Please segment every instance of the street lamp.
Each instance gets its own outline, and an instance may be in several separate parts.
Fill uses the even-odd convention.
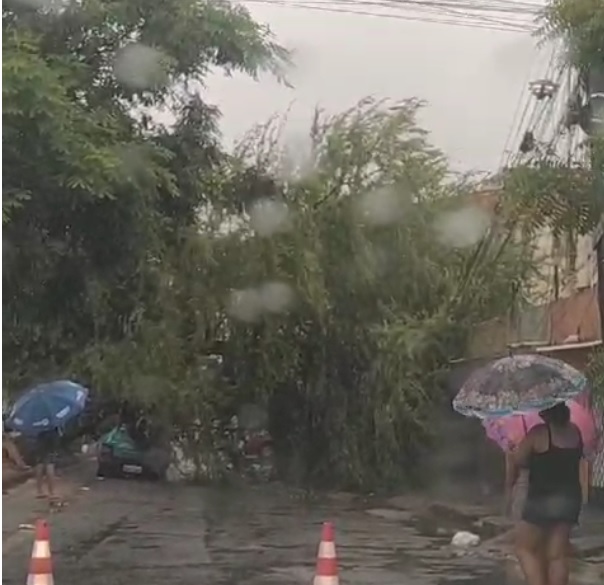
[[[537,100],[541,101],[545,98],[552,98],[555,94],[559,86],[559,84],[551,80],[545,79],[529,82],[529,88],[531,92]]]

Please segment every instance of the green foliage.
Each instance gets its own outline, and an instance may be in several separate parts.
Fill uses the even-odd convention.
[[[132,184],[123,173],[121,150],[137,146],[136,139],[102,108],[88,108],[72,98],[78,66],[69,56],[48,59],[41,51],[39,40],[26,30],[11,29],[3,35],[3,121],[5,144],[3,151],[5,196],[3,206],[5,261],[3,276],[5,316],[5,354],[12,365],[8,370],[17,375],[32,360],[37,364],[58,359],[93,335],[91,300],[101,278],[109,288],[134,267],[139,259],[128,253],[141,237],[146,239],[145,209],[138,206],[139,223],[132,222],[141,195],[136,192],[129,194]],[[151,144],[140,147],[153,186],[162,184],[161,174],[154,172],[153,160],[162,154]]]
[[[438,240],[438,220],[445,214],[466,207],[465,191],[449,178],[443,157],[427,143],[425,133],[415,124],[416,101],[405,102],[394,109],[367,100],[352,110],[328,119],[318,114],[311,130],[312,149],[302,169],[287,176],[281,191],[296,219],[293,231],[274,238],[273,271],[271,278],[296,283],[299,305],[292,321],[240,327],[233,339],[241,355],[256,347],[255,377],[260,369],[274,409],[275,436],[289,440],[290,458],[303,457],[306,471],[313,480],[339,480],[354,486],[382,486],[413,477],[417,470],[419,454],[431,440],[430,419],[442,399],[440,377],[449,359],[463,354],[465,334],[473,324],[511,309],[518,300],[513,284],[528,269],[515,250],[493,232],[469,248],[455,248]],[[274,175],[281,176],[287,154],[261,141],[251,148],[241,150],[272,166]]]
[[[5,169],[4,230],[4,384],[12,389],[49,376],[75,376],[105,396],[128,397],[156,406],[187,447],[206,465],[213,421],[252,401],[266,405],[285,469],[301,480],[370,488],[412,478],[418,472],[418,457],[431,439],[430,423],[434,407],[442,401],[440,377],[449,359],[462,355],[467,332],[473,324],[513,309],[521,300],[524,280],[532,267],[504,230],[480,224],[483,216],[463,220],[462,231],[478,233],[461,244],[448,240],[442,224],[468,210],[469,186],[453,177],[442,154],[432,148],[415,118],[421,104],[412,100],[393,105],[364,100],[357,107],[332,117],[318,111],[309,132],[309,153],[302,160],[283,148],[277,120],[252,132],[232,157],[221,152],[216,125],[217,112],[194,94],[208,69],[216,65],[254,75],[263,69],[281,74],[288,57],[242,8],[223,2],[84,0],[53,14],[8,4],[3,12]],[[169,129],[152,122],[149,106],[165,108],[176,120]]]
[[[598,77],[604,76],[604,5],[598,0],[552,0],[545,13],[546,26],[545,33],[565,40],[569,50],[570,64],[578,69],[581,74],[587,78],[592,74]],[[577,198],[584,202],[587,196],[592,198],[591,210],[601,213],[604,206],[604,138],[600,132],[595,132],[589,137],[588,144],[592,157],[592,167],[591,186],[586,190],[578,189]],[[592,213],[586,214],[582,218],[589,218],[587,224],[596,225],[600,218]],[[576,224],[577,229],[583,229],[584,225]],[[593,115],[600,116],[600,113],[593,112]]]
[[[530,236],[545,228],[549,228],[557,241],[566,240],[571,256],[575,249],[577,236],[590,233],[598,224],[604,211],[604,142],[602,136],[594,133],[586,139],[582,146],[591,151],[591,168],[561,160],[550,152],[539,156],[529,162],[507,170],[503,192],[503,201],[511,218]],[[544,26],[541,32],[544,38],[563,39],[568,49],[569,65],[577,69],[582,79],[587,80],[590,74],[604,73],[604,4],[598,0],[551,0],[544,13]]]
[[[493,231],[478,243],[459,249],[438,240],[438,219],[465,206],[465,188],[452,182],[441,154],[433,150],[414,121],[418,104],[411,101],[392,111],[384,104],[365,101],[356,108],[331,118],[318,114],[311,129],[311,149],[304,161],[292,160],[279,141],[278,121],[258,129],[238,148],[238,158],[226,160],[205,176],[205,183],[228,195],[240,187],[234,205],[217,206],[220,196],[199,215],[199,230],[180,231],[180,245],[163,254],[158,270],[162,276],[152,308],[122,342],[98,343],[76,357],[71,368],[93,381],[97,389],[158,404],[167,419],[184,433],[186,445],[210,464],[211,421],[250,401],[267,406],[285,475],[298,481],[369,487],[390,485],[417,476],[419,455],[432,441],[431,416],[441,401],[441,376],[449,359],[462,355],[466,333],[473,324],[511,309],[518,301],[525,272],[530,269],[517,250]],[[284,284],[293,297],[292,305],[239,307],[234,301],[241,294],[251,302],[256,291],[271,283]],[[281,202],[288,211],[283,225],[270,234],[258,233],[254,210],[259,203]],[[205,431],[194,436],[189,432],[194,421]]]
[[[194,222],[197,206],[215,191],[200,178],[200,169],[208,169],[221,158],[215,122],[217,111],[204,105],[189,87],[200,83],[211,65],[255,74],[261,70],[275,71],[287,62],[287,54],[273,43],[268,30],[252,21],[246,10],[226,3],[172,2],[124,2],[93,0],[69,4],[58,11],[35,9],[16,1],[3,4],[3,66],[4,190],[3,205],[4,249],[4,327],[5,383],[16,387],[59,370],[77,351],[91,343],[122,339],[153,305],[160,279],[157,268],[167,246],[175,245],[178,230]],[[148,106],[161,106],[177,120],[169,130],[150,122]],[[126,68],[129,75],[118,76],[120,58],[132,46],[142,48]],[[149,70],[143,78],[140,84],[140,69]]]
[[[79,79],[81,97],[90,102],[118,97],[155,105],[175,92],[177,82],[188,84],[202,83],[209,69],[215,65],[229,72],[240,70],[255,77],[260,71],[268,70],[282,79],[288,62],[288,53],[275,43],[268,28],[253,21],[245,8],[227,1],[167,0],[89,0],[69,4],[56,14],[33,10],[17,0],[8,2],[4,8],[3,29],[26,27],[40,37],[45,55],[70,55],[82,66]],[[160,60],[152,73],[150,86],[120,83],[114,74],[117,61],[124,51],[136,43],[155,51]],[[145,69],[149,53],[137,54],[136,65]],[[134,80],[141,78],[133,68],[127,67]]]
[[[600,0],[551,0],[545,11],[545,27],[543,32],[550,36],[560,37],[568,41],[571,63],[583,70],[593,68],[604,72],[604,6]]]
[[[5,128],[6,145],[3,154],[8,173],[8,197],[2,201],[5,209],[17,207],[15,196],[22,201],[29,199],[34,192],[44,189],[79,189],[85,194],[101,197],[111,195],[113,187],[114,169],[119,166],[119,156],[111,149],[118,134],[117,125],[98,110],[88,111],[68,96],[74,88],[71,82],[78,65],[67,58],[46,61],[41,54],[38,40],[30,34],[10,30],[3,35],[3,77],[7,82],[3,90],[3,124]],[[38,158],[36,153],[45,153]],[[5,221],[11,219],[5,214]]]
[[[527,165],[520,165],[512,168],[506,173],[503,192],[503,203],[506,207],[506,212],[517,221],[531,234],[546,227],[550,228],[555,237],[563,237],[568,234],[573,240],[576,236],[589,233],[597,223],[604,208],[604,201],[598,195],[592,172],[588,169],[577,165],[572,167],[554,160],[542,159]]]

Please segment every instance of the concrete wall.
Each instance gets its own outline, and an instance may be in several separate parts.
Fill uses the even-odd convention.
[[[580,289],[595,286],[597,279],[597,269],[596,256],[594,250],[594,239],[592,235],[578,236],[575,243],[576,249],[576,257],[574,263],[571,263],[568,247],[564,242],[560,242],[560,248],[556,251],[556,243],[549,229],[543,229],[536,237],[534,241],[534,253],[538,266],[538,275],[532,280],[531,295],[533,302],[540,303],[550,301],[555,287],[556,267],[558,271],[559,298],[565,298],[573,295]]]

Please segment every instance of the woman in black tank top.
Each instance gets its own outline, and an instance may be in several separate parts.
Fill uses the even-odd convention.
[[[516,472],[521,468],[528,468],[528,491],[521,519],[517,527],[516,542],[516,553],[529,585],[567,585],[569,573],[568,562],[569,541],[572,528],[578,521],[582,505],[582,491],[580,477],[580,469],[583,456],[583,446],[580,431],[570,420],[570,412],[566,404],[560,404],[540,413],[545,423],[531,429],[512,457]]]

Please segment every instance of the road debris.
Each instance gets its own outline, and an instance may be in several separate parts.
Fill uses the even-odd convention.
[[[456,547],[465,548],[477,546],[480,544],[480,537],[476,534],[466,531],[460,531],[455,533],[451,541],[452,546]]]

